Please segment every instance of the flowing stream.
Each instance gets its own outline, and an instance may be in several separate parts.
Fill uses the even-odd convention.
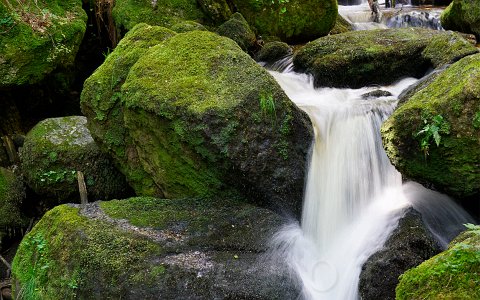
[[[396,227],[406,208],[412,205],[411,199],[417,199],[414,206],[422,212],[432,215],[430,227],[437,228],[438,237],[446,235],[441,229],[451,217],[450,213],[429,209],[428,196],[431,192],[418,185],[402,185],[401,176],[391,164],[383,149],[380,134],[380,125],[392,112],[396,104],[398,95],[406,88],[417,81],[411,77],[389,86],[356,89],[314,88],[312,78],[304,74],[296,74],[289,67],[283,73],[270,71],[288,96],[310,116],[315,132],[315,140],[312,147],[301,224],[289,224],[274,237],[273,246],[277,258],[287,263],[303,287],[303,299],[358,299],[358,283],[362,265],[371,255],[380,249],[390,234]],[[392,96],[366,97],[361,95],[379,89],[390,92]],[[465,213],[459,212],[455,223],[466,220]],[[453,204],[453,211],[461,210]],[[455,224],[453,232],[459,232]],[[447,196],[445,202],[451,203]],[[435,217],[443,213],[448,214]]]

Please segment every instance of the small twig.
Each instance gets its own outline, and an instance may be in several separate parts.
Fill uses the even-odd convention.
[[[77,171],[77,177],[80,195],[81,201],[82,206],[83,206],[88,203],[88,195],[86,186],[83,173],[81,171]]]
[[[10,272],[11,270],[11,266],[5,258],[4,259],[2,255],[0,255],[0,261],[2,261],[5,265]]]

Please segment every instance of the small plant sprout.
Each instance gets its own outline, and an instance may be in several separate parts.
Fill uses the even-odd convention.
[[[422,116],[424,126],[421,130],[414,134],[415,138],[419,139],[421,149],[424,153],[426,157],[429,153],[430,145],[433,139],[438,148],[439,144],[440,145],[442,138],[441,134],[450,134],[450,125],[440,114],[435,116],[431,117],[427,115]]]
[[[270,93],[262,93],[261,95],[260,93],[259,103],[262,114],[267,115],[274,116],[272,117],[276,118],[276,113],[275,102],[272,94]]]

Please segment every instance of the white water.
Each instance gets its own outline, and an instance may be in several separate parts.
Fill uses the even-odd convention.
[[[286,262],[301,283],[303,299],[326,299],[330,300],[343,299],[358,299],[358,285],[361,268],[368,257],[380,249],[403,215],[406,207],[411,205],[406,196],[410,198],[424,191],[423,187],[402,186],[401,176],[390,163],[383,149],[380,134],[380,125],[394,109],[397,97],[404,89],[416,81],[416,79],[405,79],[393,85],[380,88],[391,92],[393,96],[364,100],[360,95],[379,88],[345,89],[336,89],[330,88],[314,89],[312,79],[306,75],[296,74],[289,70],[284,73],[271,72],[290,98],[311,117],[315,133],[315,141],[313,145],[305,196],[301,227],[297,224],[288,225],[274,237],[273,246],[276,250],[276,255],[281,261]],[[418,207],[424,207],[423,211],[428,212],[426,201],[417,200]],[[439,216],[443,219],[449,216]]]

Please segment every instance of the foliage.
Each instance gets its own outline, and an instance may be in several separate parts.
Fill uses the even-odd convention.
[[[266,117],[267,115],[272,116],[276,119],[276,115],[275,102],[272,94],[270,93],[262,93],[259,98],[259,102],[260,108],[262,112]]]
[[[444,119],[442,115],[436,115],[430,118],[429,114],[422,115],[422,120],[424,124],[424,127],[413,135],[419,140],[421,149],[424,153],[426,157],[429,153],[429,149],[433,138],[433,140],[438,147],[440,144],[442,139],[441,134],[450,134],[450,124]]]

